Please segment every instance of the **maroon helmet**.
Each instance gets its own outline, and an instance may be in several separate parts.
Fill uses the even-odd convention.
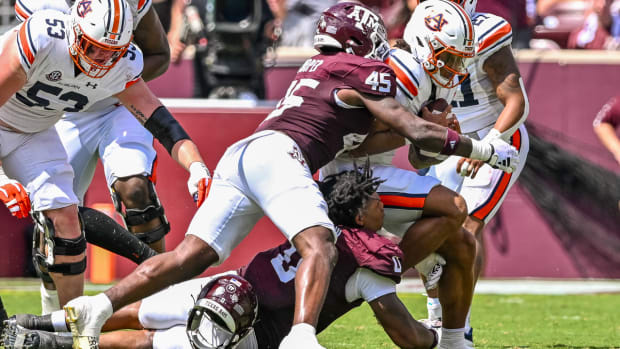
[[[230,348],[251,333],[253,324],[257,315],[258,302],[252,286],[247,280],[240,276],[233,274],[227,274],[215,278],[203,287],[189,316],[187,324],[187,333],[193,347],[197,349],[216,348]]]
[[[380,16],[367,7],[359,3],[347,2],[343,2],[335,5],[324,11],[317,23],[317,27],[314,39],[314,47],[319,51],[324,47],[331,47],[340,49],[347,53],[367,58],[381,60],[386,56],[390,48],[387,39],[387,32],[383,21]]]

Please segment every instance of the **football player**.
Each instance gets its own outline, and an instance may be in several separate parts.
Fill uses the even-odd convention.
[[[473,267],[475,251],[475,239],[461,227],[468,213],[464,199],[457,193],[441,184],[437,179],[394,167],[392,163],[395,150],[370,156],[375,174],[386,180],[378,189],[386,209],[385,229],[403,239],[400,245],[405,255],[404,268],[415,266],[420,273],[427,276],[427,288],[432,289],[438,281],[443,285],[442,302],[449,305],[444,316],[441,346],[459,347],[463,339],[463,330],[473,294]],[[398,83],[397,98],[400,103],[415,114],[421,113],[426,102],[442,98],[449,102],[466,76],[465,60],[474,56],[474,35],[473,26],[464,10],[457,5],[448,1],[435,0],[417,6],[409,22],[417,24],[412,31],[417,38],[405,50],[393,49],[386,61],[394,70]],[[388,149],[405,145],[405,138],[388,131],[381,130],[365,140],[360,147],[336,159],[322,169],[322,173],[333,173],[352,167],[351,157],[377,152],[382,147]],[[415,145],[410,145],[410,157],[417,168],[423,160],[425,165],[437,163],[446,157],[426,152],[424,157]],[[443,271],[441,265],[446,259],[451,267]],[[444,117],[450,115],[450,107],[440,115]]]
[[[121,214],[129,230],[159,252],[165,251],[164,236],[171,229],[154,188],[156,159],[156,153],[153,147],[153,137],[116,98],[109,98],[99,102],[87,112],[67,112],[55,126],[68,156],[75,175],[73,185],[74,191],[82,204],[85,193],[92,180],[98,158],[101,158],[107,182],[116,208]],[[142,51],[144,59],[142,77],[146,82],[158,76],[166,70],[169,60],[169,48],[165,33],[150,0],[145,1],[129,0],[127,3],[131,9],[134,20],[134,41]],[[23,22],[38,10],[53,9],[69,14],[72,1],[58,0],[50,1],[28,0],[16,0],[15,5],[16,17]],[[42,310],[44,314],[60,309],[54,283],[46,272],[41,273],[43,284],[41,288],[42,300]],[[105,248],[116,252],[115,240],[108,240],[109,244]],[[89,84],[88,88],[97,89],[98,83]],[[132,51],[127,55],[136,55]]]
[[[452,105],[463,134],[485,141],[501,139],[513,145],[519,152],[519,160],[513,172],[507,173],[467,157],[452,156],[445,161],[432,167],[427,174],[440,180],[443,185],[460,193],[467,203],[469,214],[463,226],[468,231],[474,234],[478,241],[474,274],[476,281],[483,267],[484,253],[482,238],[483,228],[497,212],[509,189],[514,185],[524,166],[529,149],[529,141],[524,122],[529,112],[529,105],[523,81],[511,50],[512,31],[509,23],[501,17],[488,13],[475,13],[477,0],[451,0],[464,8],[471,17],[476,39],[475,45],[476,55],[469,62],[467,69],[469,75],[460,85]],[[428,298],[429,319],[434,320],[437,326],[441,317],[441,309],[437,297],[437,290],[431,290]],[[404,39],[412,45],[416,42],[415,31],[417,23],[410,21],[405,31]],[[469,345],[471,345],[472,333],[468,318],[465,329]],[[422,5],[426,3],[431,1],[422,1]]]
[[[76,112],[88,109],[106,98],[115,96],[145,125],[183,167],[189,168],[191,163],[203,163],[196,147],[187,134],[168,111],[150,91],[141,77],[142,55],[131,43],[133,28],[133,18],[126,2],[102,2],[78,1],[73,5],[71,15],[52,10],[37,11],[24,22],[1,36],[2,51],[0,62],[5,68],[0,75],[0,143],[2,147],[0,159],[7,175],[23,184],[30,194],[35,222],[36,258],[38,266],[49,272],[57,289],[60,305],[82,294],[86,246],[77,210],[78,199],[72,190],[73,172],[67,160],[65,150],[53,126],[65,112]],[[201,179],[191,175],[189,183],[193,186],[206,181],[209,175],[205,172]],[[129,51],[136,53],[124,55]]]
[[[144,348],[276,348],[291,326],[289,319],[293,316],[295,294],[294,279],[301,257],[288,241],[279,246],[257,254],[248,265],[237,270],[211,277],[191,280],[178,284],[117,311],[106,323],[104,330],[131,328],[144,331],[122,331],[103,334],[100,343],[100,349],[121,347]],[[366,301],[395,345],[405,348],[434,348],[437,340],[437,333],[424,327],[414,319],[396,295],[395,286],[400,279],[402,268],[402,253],[395,243],[377,234],[383,222],[383,206],[376,191],[380,181],[366,168],[361,171],[350,171],[328,177],[319,184],[328,204],[330,217],[340,230],[336,246],[339,256],[332,275],[325,303],[321,312],[317,329],[321,331],[338,318]],[[41,317],[18,315],[8,321],[8,329],[3,337],[6,349],[28,348],[72,348],[72,338],[55,336],[46,332],[24,331],[17,326],[38,330],[67,331],[62,315],[55,324],[54,315]]]
[[[517,155],[513,147],[500,140],[492,144],[470,139],[446,128],[415,117],[394,99],[396,85],[392,69],[382,62],[389,50],[383,21],[370,9],[357,3],[341,3],[326,10],[318,22],[314,46],[321,52],[307,60],[299,70],[285,96],[252,135],[230,146],[219,161],[209,195],[192,219],[185,238],[175,250],[149,259],[116,285],[104,293],[91,297],[81,297],[68,304],[76,311],[76,325],[80,336],[98,337],[102,325],[113,311],[156,292],[171,284],[186,280],[204,271],[208,266],[226,259],[234,247],[245,237],[260,218],[266,214],[292,243],[302,258],[295,277],[296,302],[291,331],[283,341],[281,348],[293,348],[301,342],[307,348],[320,348],[315,335],[320,310],[325,298],[332,268],[336,260],[335,229],[327,214],[325,201],[311,175],[341,152],[355,146],[367,134],[374,119],[379,119],[421,148],[448,155],[455,154],[493,162],[509,161]]]

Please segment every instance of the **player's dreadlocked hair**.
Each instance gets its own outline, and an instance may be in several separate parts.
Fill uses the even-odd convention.
[[[384,180],[376,177],[372,177],[372,172],[368,160],[363,168],[359,168],[354,164],[356,170],[346,171],[326,177],[319,185],[320,189],[323,194],[328,206],[329,217],[334,224],[352,227],[360,227],[355,221],[355,218],[366,204],[369,198]]]

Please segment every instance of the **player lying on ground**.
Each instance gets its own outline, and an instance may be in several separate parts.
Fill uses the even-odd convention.
[[[301,257],[287,241],[280,246],[258,254],[248,265],[236,271],[212,277],[191,280],[174,286],[119,310],[105,323],[104,331],[130,328],[142,331],[122,331],[103,334],[100,339],[100,348],[230,348],[277,348],[283,337],[289,332],[294,306],[294,276]],[[396,345],[409,348],[433,348],[437,343],[436,333],[424,327],[412,317],[395,293],[395,285],[400,279],[402,253],[396,244],[375,233],[383,223],[383,206],[376,191],[380,181],[366,169],[359,171],[352,171],[327,177],[320,186],[328,204],[330,217],[339,227],[339,235],[336,246],[340,255],[333,272],[325,304],[321,312],[317,330],[321,331],[345,313],[367,301],[379,322]],[[45,316],[19,315],[12,317],[3,336],[5,348],[72,348],[72,338],[53,334],[43,331],[68,331],[62,311]],[[254,295],[258,298],[258,310],[256,314]],[[20,327],[35,329],[27,332]],[[224,296],[228,302],[220,301]]]

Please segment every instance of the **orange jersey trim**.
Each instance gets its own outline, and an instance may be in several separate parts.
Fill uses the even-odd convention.
[[[400,68],[398,64],[394,62],[388,57],[386,60],[386,62],[393,70],[398,79],[413,96],[417,96],[418,95],[418,91],[416,87],[405,72]]]
[[[29,18],[29,15],[20,8],[22,7],[19,7],[17,1],[15,4],[15,11],[19,17],[23,18],[25,20]]]
[[[26,32],[27,28],[26,30],[27,25],[29,22],[28,21],[23,23],[19,31],[19,34],[18,39],[20,43],[22,50],[22,52],[28,61],[31,66],[33,63],[35,58],[33,52],[33,51],[30,46],[28,38],[28,34]]]
[[[479,45],[479,47],[478,52],[482,51],[490,46],[494,43],[498,41],[503,37],[507,35],[511,32],[511,27],[509,23],[507,23],[499,29],[494,33],[482,42]]]
[[[486,217],[493,209],[498,203],[506,192],[508,185],[509,185],[512,174],[504,173],[501,178],[491,197],[489,201],[471,214],[477,219],[484,220]],[[512,145],[518,150],[520,150],[522,143],[522,139],[520,130],[517,130],[512,137]]]
[[[388,207],[408,209],[423,209],[425,203],[426,195],[422,197],[410,197],[395,195],[380,195],[381,201],[383,202],[384,206]]]
[[[133,85],[141,80],[140,78],[137,78],[133,80],[126,83],[125,88],[126,89]]]

